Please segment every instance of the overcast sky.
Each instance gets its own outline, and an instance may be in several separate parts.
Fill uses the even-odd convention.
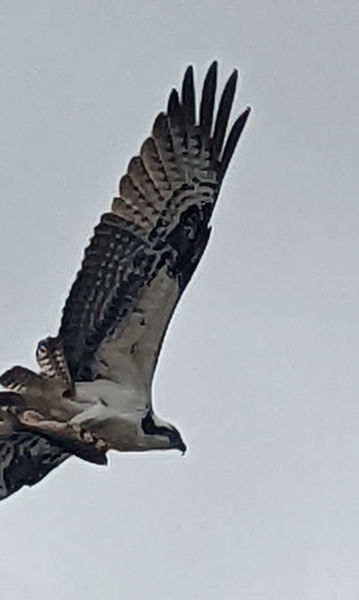
[[[359,592],[359,346],[358,51],[359,3],[324,0],[230,1],[20,1],[0,0],[0,176],[1,180],[0,257],[0,371],[15,363],[33,367],[36,341],[57,331],[63,304],[89,236],[101,213],[107,209],[128,161],[148,134],[155,114],[164,107],[170,88],[179,84],[187,63],[194,63],[199,83],[213,58],[219,59],[221,84],[235,66],[241,68],[241,87],[235,110],[250,103],[255,109],[230,169],[214,217],[214,230],[209,248],[176,313],[165,343],[155,383],[155,403],[158,413],[178,425],[189,448],[188,454],[110,455],[110,467],[100,468],[72,458],[33,488],[24,489],[0,505],[1,556],[0,567],[1,592],[6,600],[121,599],[140,600],[357,600]]]

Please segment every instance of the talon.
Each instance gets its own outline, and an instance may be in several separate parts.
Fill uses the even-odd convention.
[[[89,443],[94,442],[94,438],[90,432],[85,430],[83,430],[82,435],[84,441],[89,442]]]
[[[104,451],[108,449],[108,444],[102,439],[98,439],[95,445],[96,449],[101,450],[99,451]]]

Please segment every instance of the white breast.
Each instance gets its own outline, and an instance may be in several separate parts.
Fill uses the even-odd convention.
[[[79,382],[75,384],[77,402],[82,409],[81,413],[77,414],[71,421],[84,427],[99,437],[107,441],[112,448],[122,451],[133,451],[142,448],[139,438],[139,433],[141,429],[141,422],[148,409],[148,399],[139,393],[138,387],[132,387],[128,385],[124,385],[103,379],[99,379],[92,382]]]

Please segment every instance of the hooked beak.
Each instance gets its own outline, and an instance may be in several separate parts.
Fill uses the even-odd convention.
[[[187,450],[187,447],[181,438],[177,446],[178,450],[180,450],[183,456],[185,454]]]

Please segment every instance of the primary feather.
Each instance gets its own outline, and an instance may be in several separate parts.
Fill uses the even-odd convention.
[[[176,429],[161,422],[154,416],[151,399],[151,385],[161,346],[173,312],[200,260],[210,237],[210,221],[226,171],[250,112],[248,107],[238,117],[227,134],[228,126],[238,78],[237,71],[233,71],[225,86],[216,111],[217,63],[213,61],[205,78],[197,116],[192,66],[186,70],[180,96],[175,89],[170,94],[166,112],[161,112],[154,121],[151,136],[146,139],[138,155],[130,160],[126,174],[120,179],[119,194],[113,200],[111,211],[102,216],[84,256],[83,262],[66,302],[58,335],[40,343],[37,356],[42,373],[38,376],[47,379],[47,385],[59,381],[74,394],[74,401],[91,403],[90,410],[74,417],[80,422],[99,430],[112,447],[123,450],[163,447],[185,447]],[[14,461],[7,458],[0,491],[5,497],[25,483],[32,484],[39,480],[57,464],[69,456],[70,446],[37,433],[21,432],[15,438],[0,438],[0,461],[13,447]],[[13,373],[2,381],[11,381],[12,390],[22,389]],[[160,446],[160,436],[168,436],[167,446]],[[21,455],[21,476],[16,460]],[[127,429],[124,424],[124,413],[128,417]],[[26,371],[26,383],[32,378]],[[35,451],[29,451],[32,440]],[[120,437],[115,444],[113,436]]]

